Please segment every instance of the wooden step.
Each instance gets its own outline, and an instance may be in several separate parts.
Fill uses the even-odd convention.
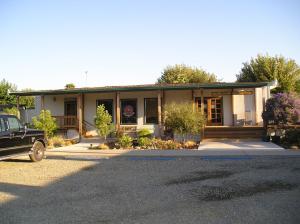
[[[264,128],[262,127],[250,126],[252,127],[206,127],[204,131],[204,137],[205,139],[212,138],[235,138],[233,139],[242,138],[262,138],[264,134]]]

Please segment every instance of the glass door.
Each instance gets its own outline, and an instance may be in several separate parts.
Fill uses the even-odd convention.
[[[222,106],[222,98],[204,98],[204,111],[207,116],[207,125],[213,125],[211,126],[217,125],[215,126],[222,125],[223,121]]]

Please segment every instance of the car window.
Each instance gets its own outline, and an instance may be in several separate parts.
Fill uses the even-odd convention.
[[[3,122],[5,122],[3,118],[0,118],[0,132],[5,132],[6,130],[5,123]]]
[[[19,122],[16,118],[12,117],[9,117],[7,118],[10,130],[16,130],[14,131],[19,130],[20,130],[20,126]]]

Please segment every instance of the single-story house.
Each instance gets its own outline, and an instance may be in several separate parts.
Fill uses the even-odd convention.
[[[192,102],[196,110],[202,110],[207,115],[207,127],[263,127],[263,121],[261,115],[263,111],[266,100],[270,97],[270,91],[273,83],[263,82],[258,83],[229,83],[177,84],[159,84],[103,87],[45,90],[22,92],[14,92],[10,94],[18,96],[35,96],[36,102],[35,113],[39,114],[40,110],[45,109],[50,110],[52,114],[56,119],[59,128],[67,130],[72,129],[76,129],[80,136],[87,132],[92,133],[96,133],[94,123],[94,118],[96,114],[96,107],[101,104],[104,104],[106,109],[112,116],[115,126],[126,131],[134,131],[141,128],[148,128],[153,130],[155,136],[161,136],[163,128],[163,121],[162,117],[164,105],[171,103]]]

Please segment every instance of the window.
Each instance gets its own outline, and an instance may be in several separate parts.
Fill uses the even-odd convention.
[[[121,102],[121,124],[137,124],[137,100],[135,99],[122,99]]]
[[[113,120],[113,100],[111,99],[102,99],[104,100],[100,99],[102,100],[97,100],[96,103],[97,108],[100,105],[104,105],[105,108],[112,117]]]
[[[201,111],[201,98],[200,97],[196,97],[195,99],[197,111]]]
[[[158,99],[156,98],[146,98],[144,99],[145,117],[145,123],[148,124],[157,124],[158,122]]]
[[[3,122],[5,122],[3,118],[0,118],[0,132],[5,132],[6,130],[5,123]]]
[[[12,117],[9,117],[7,118],[10,130],[14,131],[18,131],[20,130],[20,126],[19,122],[16,118]]]

